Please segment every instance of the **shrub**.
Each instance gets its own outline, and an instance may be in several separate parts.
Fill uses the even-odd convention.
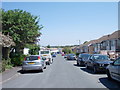
[[[11,63],[11,59],[9,57],[8,59],[4,60],[6,59],[2,59],[2,71],[1,69],[2,72],[6,70],[7,69],[9,69],[13,67],[13,65]]]
[[[22,61],[23,61],[26,55],[23,55],[15,54],[14,57],[11,58],[11,62],[13,65],[14,66],[21,66],[22,65]]]

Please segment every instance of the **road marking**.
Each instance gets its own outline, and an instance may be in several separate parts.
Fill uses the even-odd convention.
[[[1,82],[0,83],[1,84],[2,84],[10,80],[15,77],[19,76],[20,74],[21,73],[16,73],[16,74],[6,80],[5,80]]]

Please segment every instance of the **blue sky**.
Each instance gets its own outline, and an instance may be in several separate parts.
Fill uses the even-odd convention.
[[[116,2],[16,2],[18,3],[10,2],[2,3],[2,8],[4,8],[6,10],[21,9],[31,13],[31,14],[36,16],[40,16],[40,20],[39,24],[41,25],[41,24],[45,27],[41,30],[42,34],[40,43],[42,46],[49,45],[74,45],[79,44],[78,41],[80,40],[82,44],[84,41],[88,41],[96,39],[104,35],[113,33],[114,31],[118,30],[118,3]]]

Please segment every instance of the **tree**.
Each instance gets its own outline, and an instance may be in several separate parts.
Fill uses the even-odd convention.
[[[47,48],[50,48],[52,46],[48,45]]]
[[[30,48],[29,53],[32,55],[38,55],[39,54],[40,46],[35,44],[31,45],[28,45],[29,50]]]
[[[15,49],[16,53],[22,53],[23,49],[26,45],[27,44],[34,44],[37,40],[36,38],[40,36],[41,34],[39,30],[40,30],[44,27],[42,25],[38,25],[39,21],[39,17],[37,16],[30,15],[32,14],[30,13],[22,10],[16,9],[14,10],[7,10],[9,11],[2,10],[2,31],[3,29],[2,33],[6,35],[10,35],[13,39],[13,41],[14,41],[16,45],[13,50]]]
[[[72,48],[66,47],[64,47],[62,51],[63,52],[66,54],[68,54],[73,53],[71,49]]]
[[[83,44],[87,43],[89,41],[85,41]]]

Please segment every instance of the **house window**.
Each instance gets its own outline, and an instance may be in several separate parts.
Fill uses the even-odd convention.
[[[117,42],[117,46],[120,46],[120,39],[118,39]]]
[[[111,40],[111,46],[114,46],[114,40]]]

